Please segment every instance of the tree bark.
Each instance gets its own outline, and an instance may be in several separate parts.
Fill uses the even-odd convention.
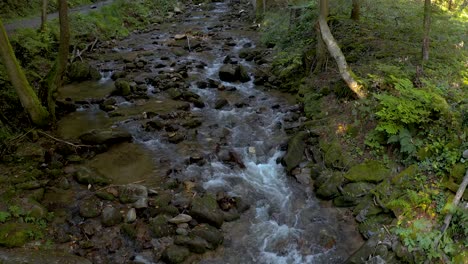
[[[451,11],[452,9],[453,4],[453,0],[449,0],[448,3],[448,10]]]
[[[332,34],[330,30],[324,17],[319,15],[319,24],[322,38],[327,47],[328,51],[332,56],[335,60],[338,66],[340,74],[343,80],[347,83],[348,87],[352,90],[359,99],[367,97],[363,87],[357,83],[352,76],[352,72],[349,67],[343,54]]]
[[[360,20],[360,0],[352,0],[352,9],[350,18],[353,20],[358,21]]]
[[[11,82],[23,106],[29,115],[33,123],[39,126],[45,126],[48,122],[48,117],[49,115],[46,109],[41,105],[40,101],[28,81],[16,58],[1,20],[0,21],[0,57],[2,58]]]
[[[423,61],[425,61],[429,60],[429,49],[430,39],[429,34],[430,34],[431,14],[431,0],[425,0],[424,7],[424,20],[423,24],[424,30],[423,40],[422,49],[422,57]]]
[[[317,23],[316,28],[317,39],[316,54],[316,62],[314,72],[318,72],[322,71],[327,60],[327,49],[322,37],[320,29],[319,23]],[[329,7],[328,0],[320,0],[320,10],[319,17],[323,17],[326,20],[329,14]]]
[[[43,0],[42,3],[41,23],[40,29],[42,33],[43,31],[44,33],[46,26],[47,18],[47,14],[48,0]]]
[[[50,113],[54,122],[56,118],[55,113],[55,105],[56,93],[58,89],[63,85],[63,80],[67,65],[69,54],[69,49],[70,37],[68,15],[68,11],[67,0],[58,0],[59,8],[59,13],[60,35],[59,49],[58,53],[58,57],[55,64],[53,68],[49,74],[47,80],[47,105]]]

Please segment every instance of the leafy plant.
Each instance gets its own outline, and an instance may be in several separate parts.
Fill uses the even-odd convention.
[[[2,211],[0,211],[0,223],[3,223],[9,220],[11,216],[12,215],[8,212]]]

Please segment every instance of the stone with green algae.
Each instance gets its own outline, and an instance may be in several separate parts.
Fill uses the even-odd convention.
[[[0,245],[7,247],[19,247],[23,245],[30,240],[32,233],[37,232],[37,228],[31,224],[21,223],[8,223],[0,225]]]
[[[373,160],[369,160],[361,164],[354,166],[343,176],[348,180],[352,182],[359,182],[363,181],[377,183],[382,181],[390,176],[390,171],[385,165],[378,161]]]

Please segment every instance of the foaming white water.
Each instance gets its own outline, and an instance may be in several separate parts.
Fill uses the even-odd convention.
[[[113,71],[102,71],[100,72],[101,78],[99,81],[99,83],[104,83],[111,80],[111,77],[113,73]]]

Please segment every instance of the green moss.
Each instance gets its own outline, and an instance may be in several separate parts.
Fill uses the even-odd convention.
[[[385,166],[385,165],[378,161],[371,160],[355,166],[350,169],[344,176],[347,179],[352,182],[357,182],[364,181],[377,183],[382,181],[390,176],[390,172]]]
[[[352,162],[352,160],[350,156],[345,153],[339,140],[336,139],[329,143],[323,140],[322,139],[319,143],[321,149],[322,149],[324,156],[324,161],[326,166],[330,167],[343,168],[347,168]]]
[[[450,172],[450,177],[457,183],[461,183],[462,180],[465,175],[467,169],[467,165],[466,164],[458,163],[454,165],[453,166]]]
[[[31,235],[35,233],[39,230],[35,226],[31,224],[17,223],[8,223],[0,225],[0,245],[7,247],[18,247],[22,246],[32,238],[34,237]]]
[[[287,172],[288,171],[289,172],[297,166],[299,165],[299,164],[302,160],[305,147],[305,145],[304,141],[307,135],[307,132],[303,131],[300,132],[291,137],[288,143],[288,149],[283,159],[283,163],[285,164]]]

